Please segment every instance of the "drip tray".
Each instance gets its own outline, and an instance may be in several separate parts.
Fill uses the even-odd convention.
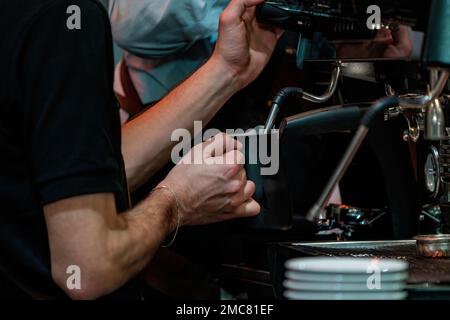
[[[422,284],[450,284],[450,259],[431,259],[420,257],[416,251],[416,240],[409,240],[407,241],[372,241],[350,242],[326,242],[304,243],[287,243],[279,244],[280,253],[284,252],[284,255],[287,259],[295,257],[316,256],[337,256],[360,257],[376,257],[403,260],[409,263],[410,269],[408,282],[413,285]]]

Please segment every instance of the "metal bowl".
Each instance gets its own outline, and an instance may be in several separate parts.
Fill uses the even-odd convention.
[[[440,234],[438,235],[422,235],[415,237],[417,248],[418,254],[424,257],[431,258],[450,258],[450,234]]]

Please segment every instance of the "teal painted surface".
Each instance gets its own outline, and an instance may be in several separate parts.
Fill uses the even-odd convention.
[[[433,0],[432,8],[428,30],[426,45],[425,46],[423,59],[425,64],[431,66],[450,67],[450,0]]]

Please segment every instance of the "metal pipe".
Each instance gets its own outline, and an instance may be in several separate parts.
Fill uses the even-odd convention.
[[[444,69],[442,69],[439,77],[436,83],[431,85],[433,85],[431,93],[427,96],[428,101],[426,105],[438,98],[440,97],[446,86],[450,75],[449,70]]]
[[[435,79],[436,73],[432,74],[432,90],[426,95],[412,97],[402,97],[400,100],[400,106],[404,108],[411,108],[409,109],[418,108],[422,108],[428,106],[432,102],[440,97],[446,86],[450,75],[449,70],[442,69],[439,76],[436,81]]]
[[[269,132],[273,127],[275,123],[276,118],[280,109],[280,105],[278,103],[274,103],[272,106],[270,113],[265,125],[264,130],[264,134],[268,134]]]
[[[433,68],[432,67],[429,71],[430,73],[430,82],[431,88],[435,87],[438,82],[439,78],[439,69]]]
[[[439,99],[445,87],[448,82],[449,74],[449,70],[442,70],[440,73],[440,69],[432,68],[430,71],[430,81],[432,90],[427,97],[432,100],[427,105],[426,119],[425,126],[425,139],[433,141],[441,140],[445,138],[444,132],[445,128],[445,116]]]
[[[360,147],[368,134],[369,128],[361,126],[358,130],[355,136],[347,150],[343,158],[334,172],[331,178],[327,184],[324,191],[319,199],[310,210],[307,216],[307,220],[313,222],[323,219],[322,213],[334,190],[341,180],[355,156]]]
[[[318,96],[305,92],[304,91],[303,98],[303,99],[314,103],[323,103],[327,101],[333,96],[336,91],[341,73],[342,68],[340,64],[338,64],[333,71],[329,86],[326,92],[322,95]]]
[[[318,201],[313,206],[307,214],[306,219],[311,222],[316,222],[322,218],[322,214],[335,188],[341,180],[362,144],[375,120],[378,116],[388,108],[393,106],[398,105],[399,101],[398,97],[386,97],[375,102],[364,116],[358,129],[350,145],[347,149],[343,157],[326,186]]]
[[[308,93],[304,92],[301,88],[289,87],[281,90],[274,99],[272,105],[270,113],[268,118],[264,127],[264,133],[268,134],[273,127],[275,123],[276,118],[283,103],[285,98],[292,95],[296,95],[300,98],[314,103],[323,103],[329,100],[333,96],[336,91],[341,73],[341,65],[338,63],[333,71],[329,85],[326,92],[322,95],[318,96]]]

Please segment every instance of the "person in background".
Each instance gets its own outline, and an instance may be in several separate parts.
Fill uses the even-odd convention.
[[[234,139],[221,135],[194,148],[185,160],[198,153],[202,156],[202,164],[179,163],[159,185],[139,204],[130,209],[129,190],[135,190],[170,160],[170,153],[174,145],[170,134],[177,128],[187,128],[193,132],[192,113],[208,119],[235,93],[253,81],[265,66],[281,34],[279,30],[257,24],[254,9],[263,0],[233,0],[222,14],[218,42],[210,59],[188,79],[171,92],[155,106],[121,128],[116,101],[113,92],[113,59],[111,31],[108,16],[97,0],[18,0],[1,3],[0,36],[0,52],[7,52],[0,61],[0,108],[3,115],[0,119],[0,200],[2,207],[0,218],[0,270],[7,273],[16,285],[35,297],[68,297],[76,299],[92,299],[126,291],[125,297],[141,298],[141,290],[136,277],[143,271],[172,232],[183,226],[207,224],[259,214],[259,206],[252,198],[255,187],[247,178],[243,169],[241,147]],[[68,8],[79,7],[82,24],[81,28],[68,28]],[[76,269],[81,270],[79,282],[69,282]]]
[[[109,10],[112,26],[114,40],[124,51],[123,59],[118,66],[118,71],[126,65],[129,74],[122,72],[116,72],[115,89],[119,96],[125,96],[123,84],[130,80],[136,90],[139,99],[143,106],[149,106],[162,98],[172,89],[188,77],[196,70],[211,56],[216,42],[220,15],[230,0],[109,0]],[[123,79],[129,76],[131,79]]]

